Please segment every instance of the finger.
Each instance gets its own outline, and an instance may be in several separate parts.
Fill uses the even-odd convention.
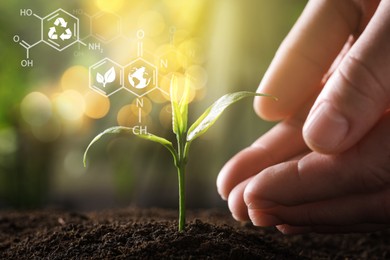
[[[333,62],[331,66],[327,72],[322,79],[321,85],[323,86],[328,81],[331,76],[336,70],[339,66],[347,53],[348,53],[350,49],[353,45],[355,41],[356,40],[354,36],[351,35],[343,47],[339,54]]]
[[[368,224],[379,224],[381,225],[390,224],[390,188],[376,193],[364,194],[356,194],[346,197],[339,198],[289,207],[280,206],[265,210],[248,208],[248,213],[253,223],[260,226],[270,226],[284,224],[296,226],[307,226],[311,227],[318,226],[336,226]]]
[[[305,116],[297,116],[295,119],[291,119],[284,121],[276,126],[257,140],[253,144],[236,155],[229,161],[225,165],[222,169],[217,178],[217,189],[222,198],[226,199],[233,188],[240,183],[252,176],[257,174],[264,169],[272,165],[288,159],[301,153],[307,149],[302,137],[301,130]],[[307,113],[305,110],[303,114]]]
[[[388,187],[390,180],[390,136],[388,132],[390,128],[390,111],[388,111],[377,125],[359,144],[342,154],[336,155],[325,155],[313,152],[298,161],[292,161],[272,166],[264,170],[259,174],[255,176],[247,186],[244,195],[246,204],[250,207],[254,208],[263,209],[280,205],[291,206],[339,197],[357,193],[362,193],[373,192]]]
[[[247,179],[236,185],[235,186],[230,192],[228,196],[228,206],[233,216],[233,218],[239,221],[248,221],[249,219],[247,206],[244,200],[244,192],[247,185],[253,177],[251,177]],[[303,155],[299,155],[295,157],[298,158],[305,156]]]
[[[229,209],[232,214],[233,218],[238,221],[248,221],[249,219],[248,212],[245,202],[244,204],[243,194],[246,186],[250,180],[251,179],[247,179],[236,186],[234,188],[230,193],[228,199],[228,205]]]
[[[279,225],[275,227],[282,233],[288,235],[301,234],[314,232],[317,233],[336,233],[367,232],[372,232],[381,230],[386,229],[390,227],[390,225],[384,224],[367,224],[365,223],[356,225],[334,226],[303,226]]]
[[[312,227],[300,226],[294,226],[286,224],[281,224],[283,225],[277,225],[276,228],[278,230],[282,233],[286,235],[304,234],[308,233],[313,232],[313,231]]]
[[[375,14],[360,37],[352,47],[338,68],[326,84],[309,115],[304,127],[303,132],[306,143],[314,150],[323,153],[339,153],[349,148],[361,139],[373,126],[379,120],[383,113],[390,106],[390,44],[390,1],[381,1]]]
[[[296,24],[281,45],[272,62],[259,87],[259,92],[267,93],[278,97],[279,102],[274,102],[264,99],[255,98],[254,107],[257,113],[263,118],[269,120],[279,120],[295,114],[298,110],[310,97],[319,93],[322,86],[321,81],[335,59],[346,42],[350,34],[358,30],[359,23],[360,11],[358,7],[354,5],[354,1],[309,1],[305,9]]]

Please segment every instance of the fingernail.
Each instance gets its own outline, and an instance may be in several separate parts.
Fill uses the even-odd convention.
[[[249,210],[248,212],[253,225],[258,226],[266,227],[267,226],[273,226],[278,225],[283,223],[279,218],[273,215],[263,214],[265,213],[259,213],[259,211],[255,210]]]
[[[349,129],[349,125],[347,120],[335,109],[331,105],[327,103],[322,103],[316,108],[308,118],[303,129],[303,134],[306,141],[309,145],[319,149],[325,152],[330,152],[337,148],[346,136]]]
[[[268,209],[272,208],[276,206],[275,202],[264,200],[254,200],[256,201],[251,201],[251,202],[247,204],[248,209],[260,209],[265,210],[263,209]]]
[[[276,227],[282,234],[287,235],[303,234],[312,232],[313,231],[311,227],[307,227],[291,226],[284,224],[282,225],[276,225]]]
[[[236,221],[240,221],[239,220],[235,214],[233,213],[231,213],[231,214],[234,220],[235,219]]]
[[[217,185],[217,191],[221,198],[225,201],[227,201],[227,197],[225,196],[224,196],[223,191],[222,193],[218,186]]]
[[[224,194],[221,189],[222,184],[221,186],[220,182],[220,178],[217,178],[216,184],[217,188],[217,191],[221,198],[225,201],[227,200],[226,196]]]

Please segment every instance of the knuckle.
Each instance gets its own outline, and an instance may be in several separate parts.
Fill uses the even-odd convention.
[[[258,187],[257,186],[255,191],[253,185],[250,184],[245,188],[243,196],[245,204],[249,207],[248,208],[252,209],[256,207],[257,208],[255,201],[257,201],[260,196],[261,198],[261,189]]]
[[[244,200],[247,206],[252,209],[257,208],[264,208],[264,201],[267,194],[267,187],[263,184],[265,183],[263,171],[263,172],[253,178],[248,184],[245,188],[243,195]]]
[[[338,73],[342,80],[346,83],[347,89],[344,89],[345,91],[344,95],[348,95],[352,98],[348,100],[356,99],[355,103],[361,105],[365,111],[370,111],[367,106],[375,108],[377,107],[381,110],[384,111],[390,100],[390,90],[380,81],[378,76],[375,71],[371,70],[369,66],[362,60],[350,54],[345,57],[342,66],[339,66]]]

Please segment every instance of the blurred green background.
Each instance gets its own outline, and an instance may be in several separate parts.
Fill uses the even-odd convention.
[[[142,29],[146,35],[142,40],[145,59],[158,66],[161,57],[166,54],[170,61],[169,68],[160,68],[158,82],[160,88],[145,96],[141,123],[148,126],[148,131],[174,140],[170,128],[169,100],[160,89],[168,90],[170,77],[175,74],[182,79],[186,73],[193,77],[192,100],[189,108],[191,122],[217,98],[228,92],[243,90],[255,90],[278,47],[304,8],[306,1],[300,0],[246,0],[242,1],[170,0],[127,1],[123,0],[57,1],[29,0],[11,1],[2,1],[0,13],[0,208],[20,208],[53,207],[76,209],[99,209],[134,205],[144,207],[153,206],[175,208],[177,204],[177,176],[169,153],[158,145],[132,137],[118,136],[106,136],[91,150],[87,169],[82,166],[82,154],[90,140],[98,133],[111,126],[118,125],[133,126],[138,123],[135,95],[122,90],[106,98],[89,87],[89,67],[106,57],[124,66],[137,57],[137,31]],[[187,173],[187,203],[189,208],[222,207],[227,206],[217,194],[215,183],[218,172],[226,161],[241,149],[247,146],[273,125],[258,119],[253,111],[251,100],[245,100],[229,109],[209,132],[192,144]],[[77,42],[60,52],[41,41],[41,19],[60,7],[79,19],[80,41],[87,45]],[[23,60],[32,61],[34,66],[22,66]],[[87,44],[97,44],[101,49],[91,50]],[[28,51],[20,44],[22,40],[31,46]],[[31,10],[32,15],[21,15],[21,10]]]

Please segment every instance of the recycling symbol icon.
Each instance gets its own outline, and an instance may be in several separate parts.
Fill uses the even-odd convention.
[[[54,26],[53,26],[49,28],[48,37],[53,40],[57,40],[59,38],[63,41],[71,38],[72,36],[72,31],[68,28],[67,27],[67,23],[62,17],[58,17],[54,22]],[[58,32],[59,33],[61,32],[60,36],[58,36]],[[59,29],[58,31],[56,30]]]
[[[47,44],[59,51],[63,50],[79,41],[79,22],[78,18],[60,8],[43,18],[42,23],[42,40]]]

